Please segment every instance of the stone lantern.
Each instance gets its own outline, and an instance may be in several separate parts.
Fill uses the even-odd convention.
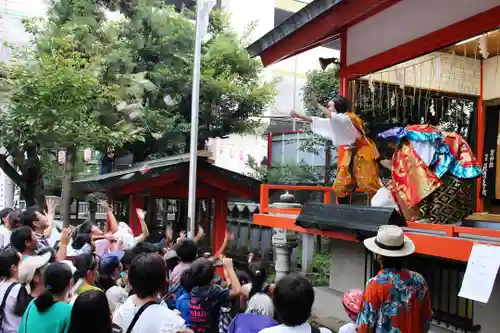
[[[277,281],[291,272],[291,253],[293,248],[297,247],[299,243],[297,233],[286,229],[277,228],[273,228],[272,244],[275,250],[276,256],[275,268],[276,272],[276,281]],[[294,208],[302,208],[301,204],[295,202],[295,197],[287,191],[287,192],[280,196],[280,201],[269,206],[272,208],[283,208],[287,209]],[[288,217],[287,214],[272,213],[269,215]]]

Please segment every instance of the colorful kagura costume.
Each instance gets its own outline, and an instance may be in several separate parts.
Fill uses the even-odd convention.
[[[333,145],[337,148],[338,156],[338,166],[337,175],[333,187],[334,193],[339,197],[345,197],[356,188],[360,191],[372,195],[376,193],[382,185],[380,180],[378,163],[379,153],[373,141],[366,137],[363,124],[360,118],[353,113],[349,112],[343,114],[332,112],[331,117],[327,118],[312,117],[311,129],[314,133],[332,141]]]
[[[378,135],[383,138],[396,140],[397,146],[392,159],[392,181],[388,186],[396,203],[407,220],[424,220],[429,223],[442,224],[452,224],[460,221],[471,212],[472,188],[472,180],[481,176],[482,172],[468,144],[459,134],[452,132],[444,132],[430,125],[412,125],[405,128],[395,128]]]

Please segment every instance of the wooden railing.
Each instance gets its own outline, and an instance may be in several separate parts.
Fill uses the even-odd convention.
[[[466,262],[469,257],[472,246],[476,243],[483,243],[500,246],[500,230],[452,225],[440,225],[417,222],[408,222],[405,232],[408,237],[412,239],[416,246],[417,252],[423,255],[439,257]],[[322,202],[326,204],[333,202],[331,187],[312,186],[270,185],[264,183],[261,187],[260,214],[254,214],[254,224],[272,228],[281,228],[299,232],[352,241],[358,241],[354,233],[326,231],[299,227],[295,223],[295,217],[300,214],[301,209],[271,208],[269,190],[279,190],[283,192],[318,191],[323,193]]]

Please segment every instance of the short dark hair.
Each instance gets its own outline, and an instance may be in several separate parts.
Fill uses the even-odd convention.
[[[196,260],[198,252],[198,247],[194,241],[187,239],[182,241],[181,242],[176,248],[176,252],[181,261],[187,263],[193,262]]]
[[[22,225],[20,217],[21,217],[21,212],[18,210],[13,210],[8,216],[10,226],[11,230],[21,227]]]
[[[83,234],[79,234],[74,238],[72,246],[74,249],[79,250],[86,244],[91,244],[92,242],[92,237],[91,235],[86,233],[81,233]]]
[[[348,112],[350,108],[349,103],[344,97],[338,96],[334,98],[333,101],[335,107],[335,111],[338,113],[344,113]]]
[[[393,269],[398,270],[403,269],[406,263],[406,258],[408,257],[387,257],[379,255],[377,255],[377,259],[381,265],[384,269]]]
[[[71,317],[68,333],[82,333],[93,332],[97,333],[112,332],[112,324],[110,310],[106,296],[102,291],[95,290],[91,290],[85,292],[78,296],[72,308]]]
[[[26,250],[26,242],[31,240],[32,238],[32,234],[33,232],[31,228],[27,226],[26,226],[13,230],[10,239],[10,241],[13,247],[18,251],[22,253]]]
[[[34,224],[38,219],[35,213],[39,210],[35,207],[30,207],[21,213],[20,218],[21,224],[28,227],[32,229],[34,229]]]
[[[165,262],[161,256],[155,253],[144,253],[133,258],[128,273],[128,278],[133,290],[139,298],[145,298],[156,295],[160,291],[164,289],[166,278],[166,269]]]
[[[193,275],[193,273],[191,269],[187,269],[181,274],[180,279],[180,285],[183,289],[189,293],[192,291],[192,290],[196,285],[195,279]]]
[[[91,234],[93,226],[92,222],[90,221],[85,221],[78,225],[76,229],[78,234]]]
[[[191,270],[195,280],[196,286],[207,286],[211,284],[214,278],[215,274],[215,267],[212,261],[206,258],[197,258],[191,265]]]
[[[158,248],[153,244],[149,242],[141,242],[137,244],[131,249],[131,253],[132,259],[137,256],[141,254],[148,253],[157,253]]]
[[[95,254],[91,253],[84,253],[75,257],[73,261],[74,265],[77,270],[75,272],[73,276],[74,282],[77,282],[80,278],[84,278],[86,273],[93,270],[97,267],[98,262]]]
[[[37,308],[38,312],[46,312],[50,307],[56,303],[52,295],[61,295],[68,287],[70,283],[72,275],[70,267],[64,263],[53,263],[48,266],[45,272],[44,277],[45,290],[41,296],[35,299],[34,303]]]
[[[306,279],[302,277],[294,275],[288,275],[279,280],[274,290],[273,299],[277,315],[286,326],[297,326],[307,322],[311,314],[312,306],[314,302],[314,291],[310,282]]]
[[[0,220],[2,220],[7,217],[8,217],[8,215],[14,210],[11,208],[5,208],[1,210],[0,211]]]
[[[7,248],[1,251],[0,252],[0,278],[11,278],[11,267],[19,265],[20,261],[20,259],[17,251],[13,248]]]

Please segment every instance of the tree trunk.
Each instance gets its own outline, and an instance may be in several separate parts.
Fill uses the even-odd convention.
[[[66,154],[64,168],[64,172],[62,182],[61,205],[61,219],[63,222],[64,227],[68,227],[71,222],[71,214],[70,214],[72,199],[71,187],[76,159],[76,147],[71,147],[66,150]]]

